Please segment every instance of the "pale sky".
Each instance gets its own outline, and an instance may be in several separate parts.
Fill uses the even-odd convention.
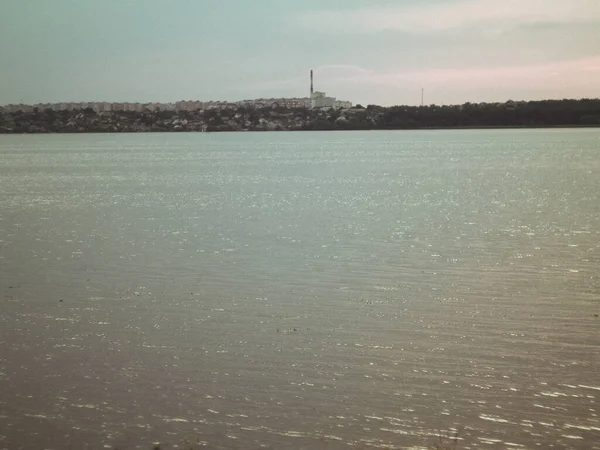
[[[265,97],[308,96],[310,68],[315,70],[315,88],[341,99],[366,104],[420,104],[421,88],[425,88],[425,102],[443,104],[471,102],[565,98],[600,97],[600,0],[85,0],[0,0],[0,104],[72,101],[120,101],[237,100]]]

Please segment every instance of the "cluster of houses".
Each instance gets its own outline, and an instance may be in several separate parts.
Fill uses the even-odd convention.
[[[306,96],[305,98],[264,98],[234,102],[218,101],[182,101],[167,103],[152,102],[148,103],[114,102],[82,102],[40,103],[31,105],[21,104],[13,104],[0,106],[0,112],[13,113],[19,111],[26,113],[41,112],[48,110],[57,111],[71,111],[92,108],[96,113],[119,111],[139,112],[172,111],[192,111],[214,109],[234,109],[242,106],[256,108],[272,107],[297,108],[303,108],[328,107],[340,109],[348,109],[352,107],[351,102],[332,99],[332,102],[316,101]]]

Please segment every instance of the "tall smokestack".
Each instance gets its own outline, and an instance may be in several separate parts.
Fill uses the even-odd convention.
[[[313,71],[311,68],[310,73],[310,90],[311,98],[314,91],[313,86]]]

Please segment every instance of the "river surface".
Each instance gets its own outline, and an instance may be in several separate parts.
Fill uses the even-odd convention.
[[[150,449],[159,442],[161,449],[425,448],[458,435],[458,449],[600,449],[600,197],[600,129],[554,130],[453,131],[55,135],[0,136],[0,450]]]

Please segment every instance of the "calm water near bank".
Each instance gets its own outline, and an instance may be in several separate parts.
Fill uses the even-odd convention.
[[[437,436],[459,432],[461,449],[546,448],[600,449],[600,129],[557,129],[553,130],[474,130],[389,132],[114,134],[0,136],[0,449],[147,449],[159,441],[162,448],[218,448],[404,448],[434,444]]]

